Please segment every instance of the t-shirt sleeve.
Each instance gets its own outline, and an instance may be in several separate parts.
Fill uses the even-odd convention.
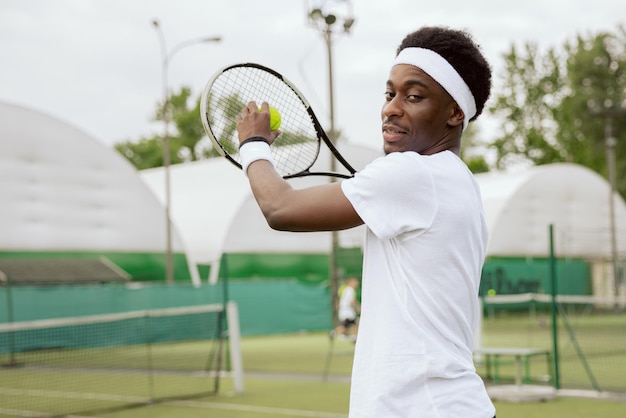
[[[437,209],[436,194],[432,175],[420,154],[412,152],[404,153],[393,153],[375,160],[352,178],[342,182],[342,190],[368,228],[378,237],[382,239],[389,239],[403,234],[422,231],[431,226]]]

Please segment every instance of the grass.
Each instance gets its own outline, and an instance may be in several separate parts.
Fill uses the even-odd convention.
[[[229,418],[299,417],[346,418],[348,410],[349,382],[354,345],[348,341],[335,341],[331,347],[327,333],[304,333],[295,335],[247,337],[242,340],[242,352],[246,374],[244,394],[235,393],[231,378],[221,378],[219,394],[184,400],[156,403],[148,406],[111,412],[81,412],[81,416],[120,418],[210,417]],[[30,392],[17,396],[6,390],[0,392],[0,416],[36,416],[37,411],[55,411],[61,413],[118,405],[123,401],[144,401],[149,395],[149,389],[158,392],[211,388],[212,382],[206,377],[173,374],[155,376],[151,380],[139,373],[110,373],[105,374],[63,371],[67,378],[52,388],[46,381],[55,377],[25,369],[2,368],[0,372],[0,389],[10,384],[12,388],[37,388],[47,392]],[[587,360],[600,383],[615,388],[626,397],[626,383],[622,376],[626,360],[622,332],[615,333],[611,327],[623,328],[623,322],[613,318],[587,317],[573,325],[577,327],[577,343],[573,343],[565,331],[560,336],[560,350],[563,354],[561,367],[565,387],[592,387],[574,347],[578,344],[588,356]],[[626,410],[626,401],[560,397],[552,401],[539,403],[515,403],[495,402],[499,417],[516,418],[552,418],[623,417]],[[483,345],[551,348],[550,331],[542,318],[527,315],[495,317],[485,320]],[[167,364],[179,362],[187,363],[197,350],[197,346],[181,344],[167,351]],[[532,376],[539,381],[547,374],[546,362],[537,358],[532,363]],[[513,379],[513,364],[502,364],[501,371],[504,383]],[[135,362],[137,353],[120,354],[123,362]],[[59,406],[68,402],[58,402],[73,397],[71,410]],[[599,342],[599,338],[618,338],[616,343]],[[479,372],[484,373],[483,365],[477,364]],[[97,393],[92,389],[97,382]]]
[[[243,354],[247,377],[245,381],[245,394],[235,394],[229,379],[225,379],[219,396],[200,399],[186,403],[159,405],[105,415],[112,418],[157,418],[183,415],[189,418],[212,416],[221,418],[306,417],[346,418],[348,410],[349,385],[342,380],[350,374],[353,345],[348,342],[338,340],[335,344],[327,382],[324,378],[329,343],[325,334],[304,334],[245,338],[243,344]],[[537,403],[517,403],[495,402],[498,416],[510,418],[559,418],[586,418],[591,417],[622,418],[626,409],[626,403],[617,401],[574,398],[558,398],[552,401]]]
[[[626,379],[616,370],[626,370],[626,335],[623,331],[626,320],[626,315],[620,314],[569,315],[566,322],[562,317],[559,322],[558,344],[559,348],[559,371],[561,388],[601,389],[607,391],[626,392]],[[553,343],[549,319],[542,313],[535,315],[505,315],[495,318],[486,318],[483,325],[484,331],[483,346],[544,348],[552,350]],[[537,380],[543,380],[548,370],[543,359],[539,358],[533,360],[532,370]],[[513,366],[511,362],[502,368],[503,375],[513,376]],[[478,365],[479,372],[485,372],[484,368]]]

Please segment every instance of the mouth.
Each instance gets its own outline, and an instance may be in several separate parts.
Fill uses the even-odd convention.
[[[394,142],[400,139],[402,136],[407,134],[407,130],[402,128],[397,125],[390,123],[384,123],[382,129],[383,139],[387,142]]]

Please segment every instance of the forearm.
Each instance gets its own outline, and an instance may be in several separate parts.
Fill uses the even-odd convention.
[[[279,176],[268,161],[259,160],[248,167],[248,175],[252,191],[257,202],[270,227],[277,230],[300,232],[341,230],[361,225],[362,221],[344,195],[338,182],[325,184],[301,189],[293,189],[290,184]]]
[[[270,227],[277,230],[290,231],[326,231],[346,229],[363,223],[342,191],[340,183],[336,182],[302,189],[295,189],[274,170],[273,156],[270,147],[279,132],[269,130],[269,116],[267,103],[263,103],[263,112],[258,112],[256,104],[252,102],[242,111],[237,127],[240,142],[245,144],[240,147],[242,168],[248,177],[253,194]]]
[[[271,228],[282,230],[286,229],[284,225],[281,225],[279,216],[281,209],[285,207],[281,202],[286,201],[293,189],[289,183],[277,174],[270,162],[265,160],[259,160],[250,165],[247,172],[252,192],[256,200],[258,205]]]

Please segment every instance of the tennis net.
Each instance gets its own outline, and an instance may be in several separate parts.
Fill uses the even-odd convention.
[[[128,312],[102,315],[0,324],[0,414],[31,416],[58,416],[138,406],[165,400],[207,396],[218,392],[220,376],[230,375],[235,377],[235,387],[241,389],[242,376],[237,311],[235,303],[229,303],[226,308],[221,304]],[[230,350],[225,350],[227,342]]]

